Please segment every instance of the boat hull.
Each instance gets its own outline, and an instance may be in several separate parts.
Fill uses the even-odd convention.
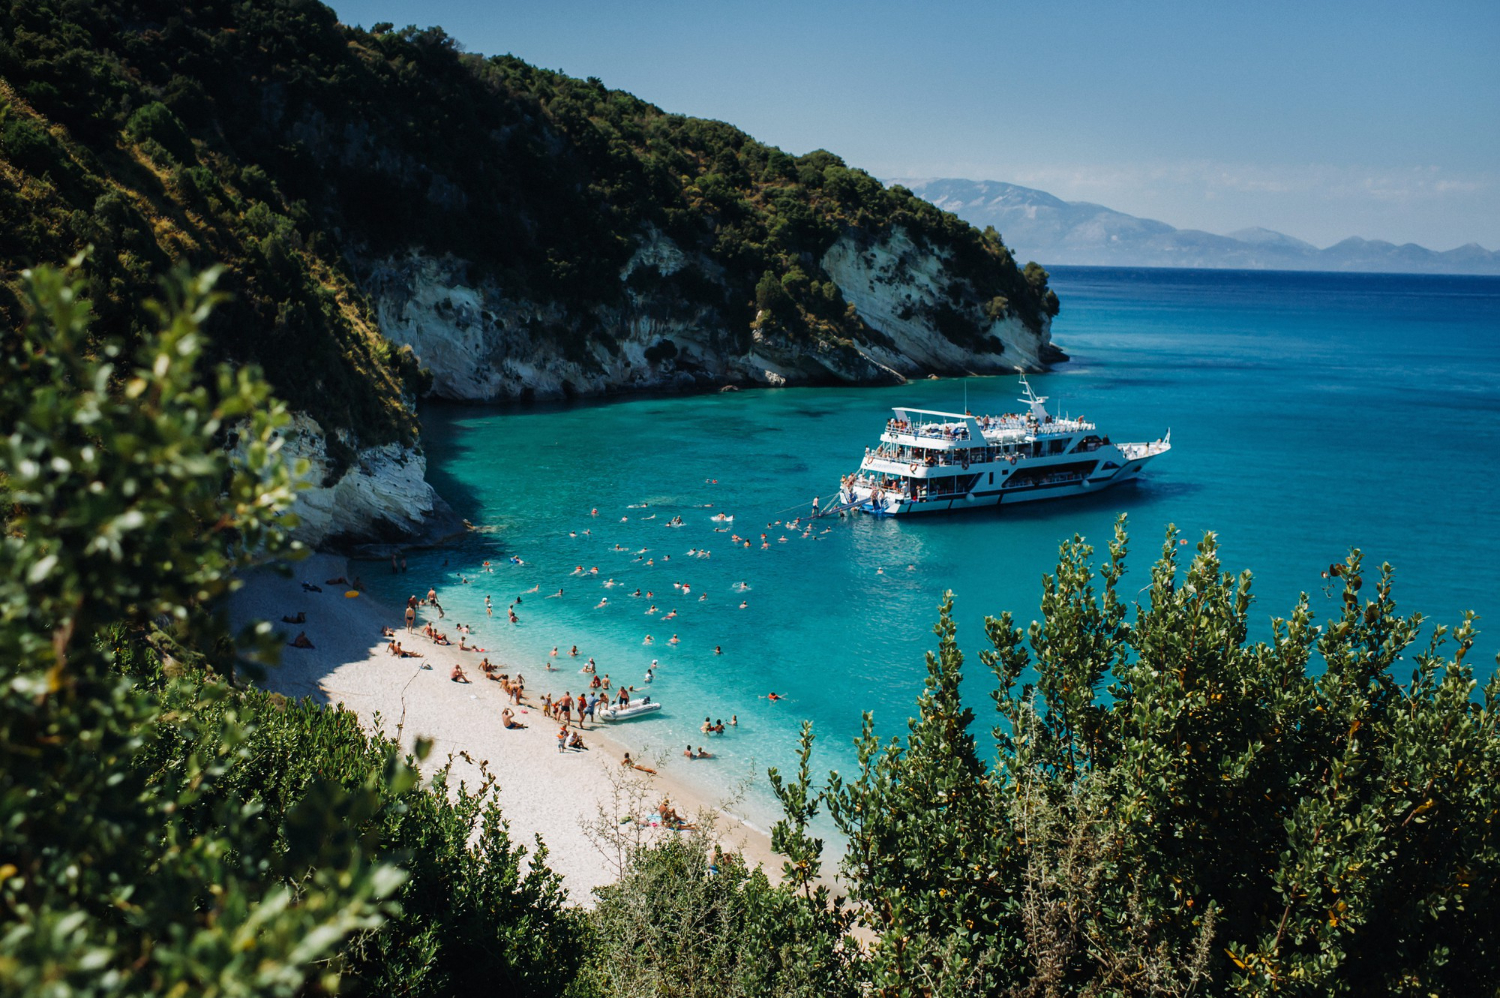
[[[854,509],[874,516],[906,516],[922,514],[954,512],[971,509],[1092,495],[1114,486],[1138,480],[1149,458],[1134,461],[1113,475],[1096,476],[1071,481],[1044,483],[1022,487],[993,487],[977,489],[967,494],[937,497],[915,501],[904,499],[897,501],[889,499],[876,503],[870,501],[869,490],[859,487],[845,500],[855,502]]]

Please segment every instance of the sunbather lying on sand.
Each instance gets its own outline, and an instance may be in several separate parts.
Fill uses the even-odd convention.
[[[664,826],[674,830],[696,830],[696,825],[685,820],[670,804],[669,800],[664,798],[658,808],[658,813]]]
[[[637,763],[632,760],[629,752],[626,752],[621,762],[621,766],[635,769],[653,775],[657,774],[655,770]]]

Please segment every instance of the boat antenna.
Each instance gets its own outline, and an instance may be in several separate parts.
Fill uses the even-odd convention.
[[[964,402],[963,410],[966,416],[968,414],[967,395],[967,380],[966,376],[963,380]]]

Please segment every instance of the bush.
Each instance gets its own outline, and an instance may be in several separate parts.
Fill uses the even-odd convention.
[[[154,141],[177,161],[184,164],[191,164],[194,160],[192,142],[180,120],[161,102],[152,102],[136,110],[129,118],[126,127],[127,133],[138,142]]]

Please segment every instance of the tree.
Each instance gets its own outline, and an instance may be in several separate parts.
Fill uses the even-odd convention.
[[[512,845],[488,775],[479,787],[449,786],[444,766],[423,786],[411,760],[386,738],[364,733],[354,715],[225,683],[235,652],[213,610],[246,560],[295,551],[284,539],[295,476],[278,453],[285,412],[253,369],[199,371],[200,327],[214,303],[213,274],[175,279],[166,306],[151,304],[161,326],[128,365],[117,342],[90,339],[90,314],[76,260],[68,272],[43,267],[24,275],[29,321],[0,340],[0,417],[11,431],[0,454],[5,530],[0,546],[0,988],[5,994],[317,994],[350,977],[378,993],[449,995],[503,988],[532,995],[561,994],[578,971],[578,924],[539,841],[533,854]],[[270,649],[253,640],[240,651],[267,660]],[[235,460],[223,446],[231,426],[240,439]]]
[[[161,699],[120,673],[121,634],[160,624],[182,639],[204,631],[204,605],[231,586],[231,570],[249,554],[282,545],[277,520],[292,500],[291,470],[278,459],[274,430],[287,419],[254,372],[219,369],[201,382],[199,326],[214,303],[212,274],[178,278],[159,314],[161,327],[129,364],[116,344],[88,342],[89,309],[75,263],[69,272],[42,267],[23,275],[30,319],[4,336],[0,421],[9,431],[0,459],[6,529],[0,548],[0,786],[0,960],[7,991],[60,994],[293,994],[324,983],[325,961],[352,932],[377,925],[402,874],[372,857],[344,830],[370,812],[377,795],[324,785],[288,814],[281,828],[266,828],[248,801],[216,808],[213,833],[197,834],[179,815],[212,792],[247,733],[239,717],[165,713]],[[167,727],[194,746],[170,770],[149,775],[135,763]],[[248,439],[243,462],[232,464],[218,437],[236,422]],[[285,835],[285,849],[268,848],[274,835]]]
[[[1409,660],[1424,618],[1397,613],[1389,565],[1368,588],[1359,551],[1324,573],[1341,590],[1341,611],[1318,626],[1305,595],[1266,641],[1250,641],[1251,575],[1222,572],[1213,535],[1207,535],[1184,570],[1170,528],[1143,602],[1131,609],[1119,592],[1128,545],[1122,517],[1102,568],[1081,537],[1064,544],[1057,571],[1044,579],[1041,619],[1022,630],[1008,613],[985,621],[991,647],[980,656],[996,676],[995,761],[981,762],[959,690],[962,660],[945,598],[924,692],[904,740],[880,744],[867,717],[854,778],[832,774],[824,791],[782,795],[792,823],[821,798],[847,839],[842,865],[856,919],[875,936],[866,965],[874,994],[1362,995],[1493,994],[1500,975],[1500,844],[1494,822],[1500,811],[1500,676],[1490,678],[1480,701],[1466,656],[1475,638],[1472,616],[1451,632],[1440,626]],[[782,847],[792,859],[808,850],[795,836]]]

